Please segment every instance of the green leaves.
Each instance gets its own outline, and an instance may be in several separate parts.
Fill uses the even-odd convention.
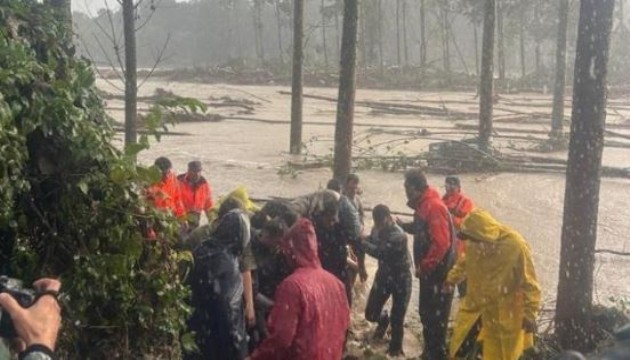
[[[0,228],[3,256],[10,259],[10,264],[0,264],[4,272],[28,282],[43,275],[62,277],[66,296],[64,326],[59,345],[60,358],[176,358],[179,350],[179,338],[190,310],[184,301],[189,291],[179,280],[178,263],[190,261],[189,256],[169,248],[177,239],[178,224],[173,218],[152,208],[144,196],[145,188],[161,178],[157,169],[138,166],[129,160],[149,145],[147,136],[141,137],[139,144],[120,153],[112,144],[114,137],[111,119],[106,115],[94,85],[94,75],[89,63],[70,56],[63,44],[63,26],[48,8],[34,0],[5,0],[0,10],[0,160]],[[168,99],[156,109],[151,120],[156,129],[166,123],[164,117],[175,111],[205,111],[203,104],[187,99]],[[147,229],[156,227],[157,240],[146,240]]]

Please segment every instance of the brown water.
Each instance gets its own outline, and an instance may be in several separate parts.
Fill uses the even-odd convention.
[[[178,95],[196,97],[203,100],[227,95],[261,102],[254,115],[246,116],[253,119],[282,120],[283,124],[267,124],[258,122],[231,120],[215,123],[180,124],[173,130],[190,134],[186,136],[167,136],[140,155],[140,161],[150,163],[158,156],[169,156],[178,171],[185,171],[186,162],[195,159],[203,161],[206,177],[211,181],[215,194],[223,194],[240,184],[246,185],[254,197],[263,198],[271,196],[295,196],[313,191],[324,186],[332,173],[327,169],[302,171],[297,178],[281,177],[277,174],[279,168],[293,157],[287,154],[289,134],[290,96],[277,94],[279,90],[290,90],[282,87],[205,85],[182,83],[148,82],[141,90],[142,95],[151,95],[157,86],[171,90]],[[533,249],[538,276],[544,290],[544,298],[548,306],[553,306],[557,284],[565,175],[555,174],[506,174],[470,174],[462,176],[464,189],[478,205],[489,210],[501,221],[522,233]],[[626,235],[630,233],[630,181],[616,179],[602,179],[597,248],[630,251],[630,241]],[[598,254],[595,277],[595,300],[605,303],[610,296],[630,298],[630,286],[626,276],[630,275],[630,258]],[[364,202],[369,206],[383,203],[398,211],[406,211],[401,174],[376,171],[360,171],[361,185],[364,191]],[[335,103],[317,100],[304,99],[304,141],[314,137],[321,138],[308,151],[321,154],[329,153],[334,133]],[[459,111],[476,111],[476,101],[471,93],[423,93],[417,92],[361,90],[357,93],[357,100],[414,101],[421,99],[442,99],[466,101],[471,103],[456,106]],[[453,126],[442,120],[416,116],[371,115],[367,108],[357,107],[355,120],[357,124],[383,124],[405,126]],[[606,148],[603,162],[610,166],[630,167],[629,150]],[[548,95],[510,95],[510,101],[535,101],[551,103]],[[417,151],[425,148],[430,141],[418,141],[400,148],[406,151]],[[335,96],[336,89],[305,89],[305,93]],[[409,313],[410,319],[417,319],[416,305],[412,302]],[[435,186],[441,186],[443,179],[439,176],[429,176]],[[609,121],[620,123],[623,116],[609,116]],[[111,111],[114,117],[122,121],[122,111]],[[547,129],[544,125],[524,126],[523,128]],[[105,83],[98,84],[109,92],[116,92]],[[328,126],[307,124],[314,121],[330,123]],[[566,158],[566,154],[558,153],[547,156]],[[390,135],[381,137],[379,141],[396,138]],[[223,115],[231,115],[230,110],[221,109]],[[357,133],[365,131],[366,127],[356,127]],[[122,103],[110,102],[111,106],[121,107]],[[447,135],[443,137],[461,139],[461,136]],[[551,111],[538,108],[534,111]],[[521,107],[520,111],[532,110]]]

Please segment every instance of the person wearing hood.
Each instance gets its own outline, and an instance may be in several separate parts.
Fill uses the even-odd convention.
[[[450,345],[450,353],[453,358],[465,358],[470,349],[475,343],[480,331],[482,339],[483,359],[494,360],[517,360],[525,350],[533,345],[533,334],[536,329],[536,320],[541,304],[541,289],[536,276],[531,251],[527,243],[520,234],[495,220],[486,210],[474,209],[463,222],[459,235],[460,239],[467,241],[467,255],[465,261],[459,261],[449,274],[444,288],[445,292],[452,293],[454,286],[465,279],[468,281],[468,292],[456,317],[454,330]]]
[[[315,228],[319,250],[319,255],[323,268],[331,273],[345,284],[349,304],[351,303],[352,295],[352,288],[348,274],[348,244],[360,250],[360,239],[362,227],[357,209],[353,206],[348,198],[333,190],[324,190],[296,198],[290,204],[291,208],[301,216],[311,220]],[[363,260],[364,254],[357,252],[359,271],[363,275],[365,271]]]
[[[280,242],[280,246],[288,261],[296,270],[282,282],[276,291],[273,308],[268,321],[269,335],[254,352],[251,357],[252,360],[328,360],[342,358],[346,334],[350,323],[350,311],[343,284],[334,276],[322,268],[318,255],[318,246],[314,226],[308,219],[300,218],[289,230]]]
[[[243,282],[239,266],[239,258],[248,245],[251,233],[248,216],[240,209],[235,209],[228,212],[219,219],[215,229],[208,239],[195,248],[193,252],[194,260],[194,267],[190,275],[189,282],[192,292],[191,302],[193,309],[193,314],[189,322],[189,328],[196,333],[196,341],[201,354],[187,354],[187,359],[206,359],[243,360],[247,354],[247,338],[245,330],[245,322],[243,298]]]
[[[447,275],[455,261],[457,240],[451,217],[437,190],[429,185],[425,174],[420,170],[410,170],[405,175],[405,181],[404,185],[409,207],[414,210],[414,222],[405,224],[399,221],[399,225],[407,232],[414,235],[413,254],[416,272],[416,277],[420,279],[420,289],[419,312],[423,329],[424,344],[423,359],[438,360],[447,360],[447,348],[446,344],[447,328],[453,296],[452,293],[445,293],[441,291]]]

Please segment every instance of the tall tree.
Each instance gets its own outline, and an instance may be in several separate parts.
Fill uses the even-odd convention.
[[[446,73],[450,73],[451,69],[450,56],[450,38],[449,31],[450,27],[449,18],[449,6],[450,8],[449,0],[441,0],[439,10],[440,8],[440,23],[442,46],[442,55],[443,69]]]
[[[493,82],[494,70],[493,66],[494,56],[494,45],[495,23],[496,7],[495,0],[485,0],[482,48],[482,54],[481,73],[479,91],[480,110],[479,135],[479,144],[482,149],[488,149],[489,147],[492,134],[493,118]]]
[[[281,13],[280,4],[281,0],[276,0],[274,5],[276,18],[277,33],[278,47],[280,63],[284,65],[284,60],[283,47],[282,30]]]
[[[407,4],[406,0],[402,0],[402,19],[403,39],[403,43],[404,61],[404,65],[407,66],[409,65],[408,44],[407,33]]]
[[[521,74],[521,78],[525,78],[527,74],[526,61],[526,14],[527,16],[526,8],[522,8],[520,13],[519,22],[519,34],[520,56]],[[525,6],[529,3],[525,2],[522,4]]]
[[[325,66],[327,69],[329,65],[328,61],[327,38],[326,34],[327,20],[325,4],[325,0],[321,0],[320,6],[321,20],[322,37],[323,47],[323,52],[324,58]]]
[[[506,64],[505,55],[504,26],[505,8],[503,2],[506,0],[496,0],[496,15],[497,49],[497,53],[498,67],[499,79],[502,83],[506,78]]]
[[[554,90],[554,95],[552,115],[552,129],[551,134],[553,138],[561,135],[563,131],[564,109],[565,82],[566,80],[566,62],[567,36],[568,24],[569,0],[560,0],[558,10],[558,27],[556,51],[556,64]]]
[[[343,27],[341,53],[339,87],[337,114],[335,133],[334,160],[334,178],[339,179],[345,179],[350,172],[352,161],[353,125],[354,115],[355,91],[355,81],[357,42],[358,0],[345,0],[343,20]]]
[[[420,65],[423,70],[426,66],[427,55],[426,57],[427,50],[427,45],[426,22],[426,0],[420,0]]]
[[[136,5],[133,0],[122,0],[123,25],[124,37],[125,59],[125,67],[124,71],[125,81],[125,146],[129,146],[137,143],[137,74],[136,43]]]
[[[396,39],[397,61],[397,65],[399,65],[400,66],[402,62],[401,57],[401,44],[400,23],[400,6],[401,8],[400,0],[396,0],[396,15],[395,13],[396,19]]]
[[[303,90],[303,48],[304,28],[303,24],[304,14],[304,0],[295,0],[294,3],[293,55],[292,90],[291,123],[290,150],[290,154],[300,154],[302,145],[302,124]]]
[[[591,350],[593,343],[591,317],[592,311],[593,277],[597,231],[601,166],[604,141],[608,55],[613,19],[615,0],[581,0],[574,74],[573,107],[566,184],[556,311],[556,333],[563,347],[584,351]]]

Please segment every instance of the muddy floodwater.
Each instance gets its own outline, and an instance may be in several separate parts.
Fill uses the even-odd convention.
[[[208,112],[216,112],[228,117],[239,117],[216,122],[179,124],[172,129],[180,135],[167,136],[140,155],[140,161],[149,164],[158,156],[169,156],[178,172],[185,171],[187,162],[194,159],[203,161],[205,175],[212,184],[215,196],[223,194],[240,184],[246,185],[253,197],[262,198],[273,196],[292,197],[323,188],[332,175],[329,169],[300,170],[297,177],[279,175],[278,171],[290,160],[300,160],[287,154],[289,137],[290,97],[278,91],[290,91],[287,87],[263,86],[208,85],[149,81],[140,89],[140,95],[150,96],[157,87],[173,91],[177,95],[194,97],[204,101],[228,96],[235,99],[247,99],[256,103],[253,113],[241,114],[239,109],[209,108]],[[537,273],[544,290],[545,307],[553,308],[557,284],[565,178],[563,174],[502,173],[498,174],[466,174],[461,176],[464,189],[480,207],[488,209],[502,222],[522,233],[533,249]],[[630,180],[605,178],[601,181],[601,191],[597,248],[629,252],[630,248]],[[369,128],[384,125],[389,129],[409,130],[425,127],[440,132],[456,123],[475,124],[474,120],[448,120],[408,114],[379,114],[366,107],[357,106],[355,136],[360,139]],[[308,154],[328,155],[332,147],[336,106],[335,102],[304,98],[304,141],[316,138],[307,149]],[[630,258],[610,255],[598,254],[595,267],[595,301],[607,304],[609,297],[630,298]],[[364,203],[369,207],[383,202],[395,211],[409,212],[405,205],[402,172],[359,171]],[[417,103],[426,100],[439,107],[441,101],[459,111],[476,112],[478,101],[473,93],[436,93],[405,91],[357,90],[357,100]],[[504,109],[511,105],[510,111],[497,110],[495,115],[507,119],[511,113],[550,112],[551,95],[535,94],[504,95],[495,107]],[[622,147],[606,147],[604,157],[605,165],[630,169],[630,149]],[[429,143],[443,139],[460,139],[473,136],[443,131],[442,135],[401,145],[396,151],[416,152],[427,148]],[[611,99],[619,108],[609,114],[609,123],[619,125],[622,133],[630,99]],[[408,310],[409,328],[406,338],[417,334],[417,291]],[[108,101],[109,112],[116,120],[123,121],[122,101]],[[306,88],[303,93],[336,97],[336,88]],[[522,129],[549,130],[548,123],[501,124]],[[497,145],[509,151],[530,145],[506,141]],[[441,189],[444,177],[431,174],[430,182]],[[119,91],[99,80],[99,87],[111,93]],[[566,159],[566,152],[537,155]],[[373,141],[392,141],[397,136],[389,134]]]

